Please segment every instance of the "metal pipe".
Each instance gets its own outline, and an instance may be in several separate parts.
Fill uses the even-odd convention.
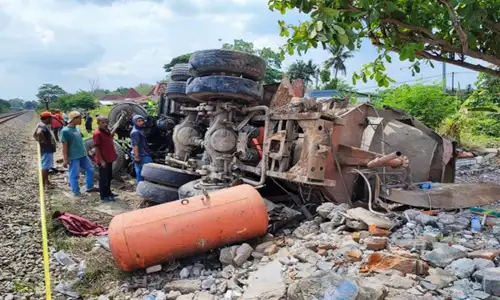
[[[257,106],[245,108],[242,109],[243,112],[252,112],[262,110],[265,114],[264,135],[263,139],[264,143],[264,150],[266,150],[266,146],[270,120],[270,109],[266,106],[261,105]],[[260,166],[261,170],[260,179],[258,182],[247,178],[242,178],[243,181],[249,184],[256,186],[261,185],[265,183],[268,154],[268,151],[263,151],[262,160],[261,158]]]
[[[375,168],[383,166],[394,166],[395,163],[397,168],[397,162],[393,162],[394,159],[398,159],[399,163],[399,166],[403,164],[402,160],[399,160],[399,157],[403,154],[399,151],[396,151],[391,153],[374,159],[369,162],[368,161],[367,167],[370,168]]]

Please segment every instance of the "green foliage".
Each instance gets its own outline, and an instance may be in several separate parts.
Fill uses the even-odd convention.
[[[156,116],[158,115],[158,111],[159,107],[158,102],[154,101],[149,99],[147,103],[146,110],[148,115],[151,116]]]
[[[38,102],[36,101],[25,101],[23,104],[23,108],[26,109],[31,110],[35,109],[38,105]]]
[[[456,97],[443,92],[441,87],[437,85],[427,85],[417,84],[415,85],[404,85],[394,88],[382,91],[379,96],[374,102],[378,106],[386,105],[403,109],[430,127],[435,128],[439,127],[444,119],[456,112]]]
[[[318,72],[318,67],[311,59],[307,63],[302,60],[298,60],[291,64],[288,69],[287,75],[290,81],[297,79],[302,79],[307,84],[312,82],[312,78],[314,78]]]
[[[173,58],[169,63],[164,65],[163,67],[167,73],[170,72],[173,66],[180,63],[188,63],[190,57],[192,53],[187,53],[189,54],[184,54]]]
[[[9,111],[11,107],[10,103],[6,100],[0,99],[0,113],[4,113]]]
[[[118,87],[116,90],[109,94],[117,94],[124,95],[128,92],[129,88],[123,87]]]
[[[24,102],[23,100],[18,98],[16,98],[8,100],[11,109],[19,109],[23,108],[24,104]]]
[[[70,111],[68,110],[78,109],[89,110],[94,108],[98,105],[94,97],[90,92],[84,91],[79,91],[75,94],[66,94],[61,96],[54,102],[49,103],[49,109],[53,110],[54,109],[60,109],[64,111]],[[39,106],[41,109],[45,109],[45,104],[41,102]]]
[[[353,75],[353,81],[361,79],[365,82],[369,78],[377,81],[379,86],[388,86],[392,81],[386,74],[385,63],[391,63],[389,52],[399,53],[399,60],[412,62],[411,70],[415,73],[420,72],[420,63],[417,59],[431,60],[449,63],[500,77],[500,70],[465,61],[465,55],[500,67],[500,0],[449,0],[427,1],[379,0],[331,0],[327,1],[309,0],[269,0],[269,9],[285,14],[289,10],[297,9],[311,18],[294,26],[279,20],[280,35],[288,38],[280,53],[293,55],[296,51],[300,54],[311,48],[322,46],[325,50],[329,44],[335,47],[344,46],[351,50],[360,49],[362,41],[368,38],[372,44],[380,48],[380,53],[376,60],[364,66],[360,72]]]
[[[324,63],[326,69],[332,69],[334,74],[334,79],[337,79],[339,71],[344,77],[347,73],[346,66],[345,64],[346,60],[353,57],[352,51],[348,50],[347,51],[345,46],[337,46],[327,45],[327,48],[331,57],[327,59]]]
[[[333,79],[323,84],[320,89],[323,90],[331,90],[333,89],[345,92],[352,92],[356,91],[354,89],[349,83],[342,79]]]
[[[38,88],[37,98],[42,102],[53,102],[57,101],[58,98],[66,94],[67,94],[60,86],[51,84],[44,84]]]
[[[153,86],[153,85],[145,83],[141,83],[135,87],[135,89],[141,96],[145,96],[152,90]]]
[[[267,66],[264,81],[265,84],[275,83],[280,81],[282,77],[282,72],[280,71],[283,59],[280,53],[276,52],[270,48],[266,47],[259,49],[255,49],[253,42],[247,42],[241,39],[235,39],[233,44],[224,43],[222,47],[223,49],[239,51],[248,53],[256,55],[260,57],[266,61]]]

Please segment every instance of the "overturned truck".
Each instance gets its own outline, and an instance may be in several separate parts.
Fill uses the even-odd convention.
[[[131,270],[243,240],[263,233],[268,225],[267,211],[263,209],[264,197],[274,202],[288,202],[309,219],[319,203],[330,201],[355,205],[357,201],[374,211],[376,207],[389,211],[403,204],[431,208],[453,208],[471,205],[464,196],[476,193],[476,205],[493,201],[490,191],[498,187],[447,185],[454,182],[456,154],[454,142],[444,138],[403,111],[387,107],[380,110],[368,103],[350,105],[349,98],[321,101],[305,98],[286,78],[276,87],[262,85],[266,63],[258,57],[246,53],[224,50],[207,50],[194,53],[187,64],[176,65],[172,72],[172,81],[165,92],[168,99],[177,105],[179,114],[183,116],[174,128],[172,136],[174,151],[167,154],[163,164],[146,164],[142,174],[146,180],[138,184],[137,193],[150,201],[164,204],[116,216],[110,226],[110,240],[113,253],[119,267],[124,270]],[[417,185],[423,182],[441,183],[439,189],[421,190]],[[261,193],[249,193],[248,186],[252,187]],[[450,195],[458,197],[450,201]]]

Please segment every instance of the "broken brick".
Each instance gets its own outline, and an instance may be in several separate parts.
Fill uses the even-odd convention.
[[[324,257],[328,255],[328,250],[324,249],[319,249],[317,252],[317,254]]]
[[[352,258],[358,259],[362,256],[362,252],[358,249],[355,249],[347,251],[347,255]]]
[[[361,266],[360,272],[365,273],[375,271],[379,271],[396,270],[401,272],[405,274],[409,274],[424,275],[428,274],[429,267],[427,263],[422,260],[404,257],[388,255],[380,253],[372,253],[368,258],[367,262]]]
[[[359,243],[360,241],[360,234],[359,232],[355,232],[352,234],[352,238],[355,242]]]
[[[369,227],[369,231],[371,235],[371,236],[382,237],[388,237],[391,233],[391,231],[384,229],[379,228],[374,225],[370,225]]]
[[[263,253],[265,254],[263,255],[269,256],[274,254],[278,252],[279,248],[277,245],[273,244],[274,245],[271,245],[265,249]]]
[[[493,260],[500,254],[500,250],[492,249],[487,249],[485,250],[481,250],[470,252],[468,255],[469,258],[480,258],[489,260]]]
[[[336,249],[336,246],[328,243],[320,242],[317,247],[319,249],[329,250],[333,250]]]
[[[368,250],[377,251],[379,251],[385,249],[387,246],[387,238],[370,238],[365,241],[366,246]]]

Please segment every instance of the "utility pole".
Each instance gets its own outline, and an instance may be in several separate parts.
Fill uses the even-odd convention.
[[[451,73],[452,77],[452,92],[453,94],[455,90],[454,89],[454,74],[456,73],[453,72]]]
[[[442,68],[442,74],[443,88],[443,92],[446,92],[446,65],[443,61]]]

